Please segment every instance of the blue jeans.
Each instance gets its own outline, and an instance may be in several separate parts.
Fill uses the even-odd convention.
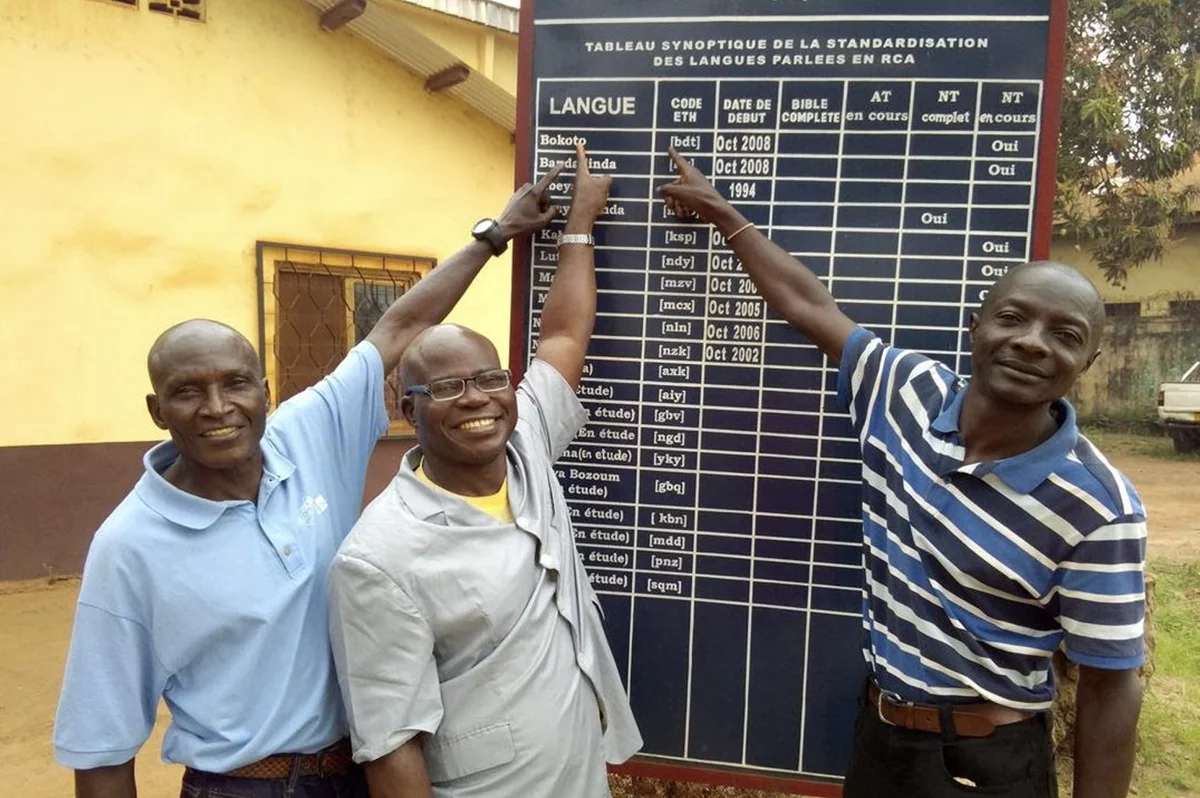
[[[245,779],[187,769],[184,774],[180,797],[185,798],[369,798],[364,770],[355,764],[346,775],[323,777],[301,777],[296,768],[288,779]]]

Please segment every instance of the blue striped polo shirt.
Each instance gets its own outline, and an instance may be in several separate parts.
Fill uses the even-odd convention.
[[[867,661],[882,689],[919,702],[989,700],[1022,710],[1048,709],[1054,696],[1051,657],[1061,644],[1071,661],[1103,669],[1129,669],[1143,662],[1145,514],[1142,502],[1127,479],[1077,430],[1074,408],[1063,399],[1056,404],[1061,424],[1054,435],[1033,450],[998,461],[965,464],[959,422],[967,382],[943,364],[919,353],[891,348],[861,327],[850,336],[841,359],[838,393],[860,439],[863,459],[864,587],[863,614]]]

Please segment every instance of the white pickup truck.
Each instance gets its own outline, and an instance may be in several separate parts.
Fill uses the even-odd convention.
[[[1157,398],[1157,414],[1173,441],[1175,450],[1182,453],[1200,451],[1200,360],[1185,372],[1179,381],[1162,383],[1159,388]]]

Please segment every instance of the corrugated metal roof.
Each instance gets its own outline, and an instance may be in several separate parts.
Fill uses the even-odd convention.
[[[494,0],[397,0],[401,2],[454,16],[514,34],[518,34],[519,12],[517,8]]]
[[[378,47],[399,63],[424,80],[433,74],[462,63],[458,57],[407,24],[399,15],[369,2],[364,13],[346,25],[347,29]],[[464,102],[510,132],[515,130],[516,98],[498,85],[471,68],[468,80],[443,92]],[[337,4],[339,0],[305,0],[308,4],[323,12]],[[414,5],[452,4],[452,0],[422,0]],[[492,5],[502,9],[498,4],[476,0],[477,5]],[[468,0],[458,0],[466,6]]]

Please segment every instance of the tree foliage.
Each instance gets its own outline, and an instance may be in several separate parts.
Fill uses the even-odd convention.
[[[1200,195],[1194,180],[1190,186],[1179,179],[1196,165],[1200,149],[1200,0],[1069,0],[1069,19],[1056,197],[1057,232],[1087,241],[1110,283],[1124,285],[1130,269],[1161,258],[1179,224],[1187,220]]]

